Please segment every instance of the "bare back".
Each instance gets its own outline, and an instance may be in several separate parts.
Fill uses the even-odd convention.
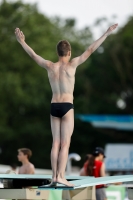
[[[74,79],[76,67],[80,65],[86,61],[89,57],[103,42],[107,37],[118,25],[119,24],[115,24],[111,26],[110,26],[108,30],[97,40],[90,45],[81,55],[73,59],[69,63],[69,59],[66,63],[66,54],[58,56],[60,57],[58,62],[57,63],[53,63],[50,61],[44,59],[40,56],[35,53],[26,43],[25,41],[25,37],[22,31],[18,28],[15,29],[15,34],[18,41],[22,46],[24,49],[35,62],[42,67],[43,67],[48,70],[48,75],[53,94],[52,101],[53,102],[73,102],[73,92],[74,88],[75,78]],[[67,56],[70,60],[71,54],[71,49],[70,47],[68,49]],[[61,61],[63,55],[64,57],[64,62],[62,59]],[[68,41],[67,44],[69,46]]]
[[[73,95],[75,80],[75,71],[76,69],[72,67],[70,62],[64,63],[59,62],[55,63],[51,63],[50,67],[48,69],[48,76],[51,87],[53,94],[52,98],[52,102],[68,102],[73,103]]]
[[[30,163],[24,164],[19,168],[19,172],[17,173],[22,174],[34,174],[35,173],[35,169],[33,164],[29,162]]]

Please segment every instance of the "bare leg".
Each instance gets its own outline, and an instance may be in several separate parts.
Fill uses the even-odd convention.
[[[70,110],[66,113],[66,114],[61,120],[61,148],[59,154],[58,163],[57,182],[62,183],[68,186],[73,186],[73,184],[69,183],[65,178],[65,170],[67,162],[68,157],[68,153],[70,144],[71,136],[73,132],[74,124],[74,110],[72,109]]]
[[[53,175],[52,176],[52,182],[56,182],[57,172],[57,166],[59,153],[60,145],[60,128],[61,120],[62,119],[51,116],[51,128],[53,137],[53,141],[51,153],[51,163]]]

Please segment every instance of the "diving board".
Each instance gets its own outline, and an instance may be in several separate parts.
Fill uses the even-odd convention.
[[[105,184],[110,184],[120,182],[126,183],[129,182],[133,182],[133,175],[115,176],[97,178],[84,176],[66,176],[66,179],[70,181],[70,182],[74,184],[74,187],[69,188],[59,184],[56,186],[48,188],[44,187],[51,182],[51,176],[49,175],[30,175],[4,174],[0,174],[0,179],[4,184],[4,188],[0,188],[0,199],[33,199],[54,200],[95,200],[95,187],[96,185]],[[133,197],[133,188],[130,187],[129,190],[130,199],[133,200],[132,196]],[[51,196],[58,196],[58,198],[57,199],[53,197]],[[43,187],[40,186],[44,185]]]

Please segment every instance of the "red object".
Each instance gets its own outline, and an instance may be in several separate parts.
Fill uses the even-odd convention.
[[[97,178],[102,176],[100,176],[100,171],[102,164],[102,162],[97,160],[96,160],[94,162],[93,172],[93,176]],[[84,164],[84,168],[86,173],[86,175],[88,175],[87,172],[87,168],[89,163],[87,160]],[[100,185],[97,185],[96,188],[100,188],[104,187],[104,184]]]

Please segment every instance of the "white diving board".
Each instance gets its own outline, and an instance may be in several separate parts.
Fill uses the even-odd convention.
[[[26,188],[1,188],[0,191],[0,199],[33,199],[54,200],[95,200],[95,185],[106,184],[121,182],[125,183],[130,182],[128,183],[133,182],[133,175],[115,176],[97,178],[84,176],[66,176],[67,180],[74,184],[74,187],[69,188],[64,186],[60,184],[54,187],[46,188],[45,186],[40,188],[40,182],[38,186],[38,180],[43,180],[43,181],[47,180],[51,180],[51,175],[26,175],[6,174],[0,174],[0,179],[7,182],[14,181],[24,181],[26,182],[30,180],[34,180],[34,185],[31,186]],[[130,196],[133,196],[133,188],[130,188]]]
[[[52,175],[44,175],[42,174],[43,175],[38,174],[40,175],[33,174],[35,175],[31,174],[0,174],[0,179],[52,179]],[[76,179],[79,180],[81,179],[85,179],[89,177],[87,176],[65,176],[66,179],[74,179],[72,180]],[[91,176],[90,176],[89,178],[96,178]]]

